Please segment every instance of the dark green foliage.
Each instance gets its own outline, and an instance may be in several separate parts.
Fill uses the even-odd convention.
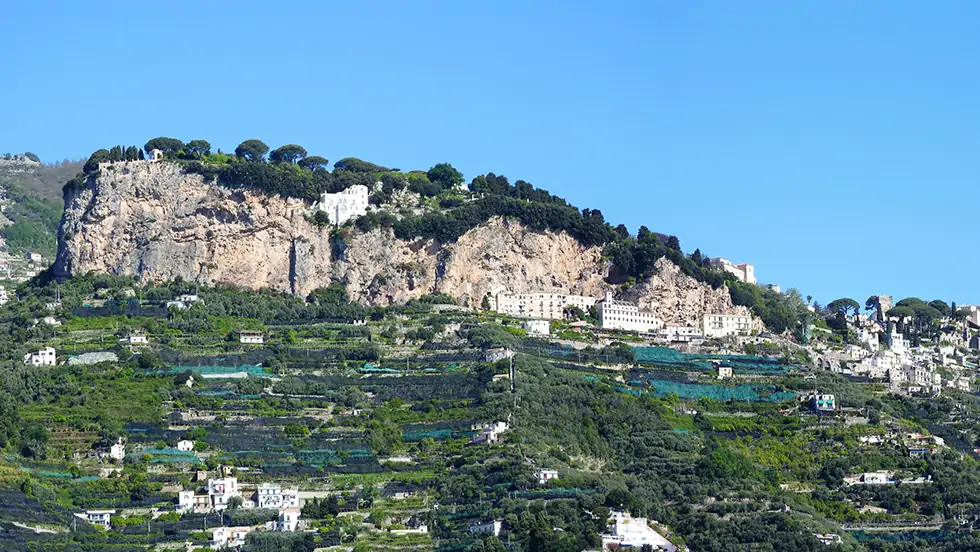
[[[354,185],[372,186],[375,180],[368,174],[345,171],[336,171],[332,173],[322,169],[322,165],[313,170],[289,163],[267,163],[235,161],[217,168],[209,164],[192,162],[185,167],[185,171],[201,174],[207,178],[216,177],[221,185],[236,188],[240,187],[258,190],[266,194],[315,200],[323,193],[336,193]]]
[[[306,157],[307,153],[307,149],[295,144],[288,144],[271,151],[269,155],[270,161],[274,163],[287,163],[292,164]]]
[[[208,141],[202,140],[193,140],[185,144],[184,151],[187,156],[193,159],[198,159],[204,156],[207,156],[211,154],[211,145]]]
[[[320,156],[309,156],[303,158],[298,161],[298,165],[303,168],[311,171],[322,170],[326,170],[328,166],[329,162],[327,159]]]
[[[343,170],[353,172],[367,173],[384,172],[390,171],[390,169],[352,157],[348,157],[340,160],[334,164],[334,168],[338,170]]]
[[[62,212],[61,206],[50,200],[23,193],[19,186],[9,189],[9,198],[12,200],[4,214],[14,223],[0,229],[0,234],[4,239],[10,251],[17,254],[29,251],[39,252],[47,258],[53,258],[57,248],[56,237]]]
[[[35,162],[39,163],[41,162],[39,157],[35,154],[31,152],[25,152],[24,155],[29,159]]]
[[[487,349],[499,347],[515,348],[518,343],[517,337],[504,330],[502,326],[495,324],[484,324],[470,330],[467,338],[472,346],[479,349]]]
[[[102,162],[106,162],[110,161],[110,152],[106,149],[99,149],[92,154],[84,165],[82,170],[86,174],[90,174],[96,172],[98,169],[98,164]]]
[[[162,137],[158,137],[148,141],[143,148],[144,152],[149,152],[155,149],[159,149],[165,153],[175,153],[183,149],[184,145],[181,140],[173,138]]]
[[[236,156],[243,158],[250,162],[262,161],[269,150],[269,148],[263,141],[256,139],[250,139],[242,142],[235,150]]]
[[[441,185],[444,188],[452,188],[461,185],[464,181],[463,174],[458,171],[450,163],[439,163],[427,171],[426,175],[431,182]]]

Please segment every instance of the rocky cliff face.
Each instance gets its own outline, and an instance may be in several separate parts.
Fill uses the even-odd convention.
[[[209,284],[217,283],[255,289],[269,288],[303,294],[336,280],[345,283],[351,296],[364,304],[381,305],[403,302],[434,291],[449,294],[464,305],[478,306],[486,294],[507,291],[514,293],[558,289],[567,293],[600,296],[607,287],[600,247],[585,248],[567,234],[531,232],[516,222],[494,219],[462,236],[455,244],[442,244],[424,239],[407,242],[396,239],[390,230],[379,229],[366,233],[353,233],[342,239],[306,220],[312,206],[302,201],[219,187],[196,175],[185,174],[173,163],[141,163],[118,164],[103,171],[100,177],[67,194],[55,272],[62,277],[93,271],[137,276],[146,282],[181,278]],[[623,298],[635,300],[670,322],[693,323],[705,312],[735,312],[726,289],[714,290],[683,274],[670,262],[662,259],[657,276],[630,289]]]

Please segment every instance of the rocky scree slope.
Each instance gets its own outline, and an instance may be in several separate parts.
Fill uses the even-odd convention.
[[[218,186],[171,163],[129,163],[107,168],[80,187],[67,187],[55,274],[62,277],[97,272],[136,276],[145,281],[165,281],[180,278],[206,284],[224,284],[253,289],[268,288],[304,295],[335,280],[345,283],[351,298],[368,305],[386,305],[403,302],[433,292],[447,293],[464,306],[478,307],[486,294],[507,291],[514,293],[556,289],[566,293],[600,296],[610,287],[604,281],[606,269],[599,247],[584,247],[566,233],[533,232],[516,222],[495,218],[472,230],[453,243],[442,244],[430,239],[399,241],[388,228],[362,233],[349,229],[343,239],[309,221],[310,202]],[[714,289],[687,276],[666,259],[660,259],[658,275],[636,286],[623,296],[657,312],[667,322],[694,324],[704,312],[746,313],[746,308],[733,306],[726,288]]]

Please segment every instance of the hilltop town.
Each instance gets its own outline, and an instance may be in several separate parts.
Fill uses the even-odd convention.
[[[466,181],[448,162],[406,173],[350,157],[329,165],[293,143],[271,150],[258,140],[246,140],[231,154],[211,151],[210,143],[159,137],[144,145],[98,150],[68,184],[57,258],[19,256],[35,273],[0,277],[0,412],[2,416],[0,547],[13,550],[533,550],[887,550],[893,541],[924,539],[941,551],[971,547],[980,517],[980,403],[976,399],[980,344],[980,306],[877,295],[861,303],[846,296],[823,306],[790,286],[759,283],[754,265],[682,250],[678,237],[609,225],[596,210],[574,208],[546,191],[490,173]]]

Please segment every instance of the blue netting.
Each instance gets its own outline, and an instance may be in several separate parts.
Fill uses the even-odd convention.
[[[635,395],[650,393],[661,397],[673,393],[679,397],[691,399],[704,398],[720,401],[727,401],[732,400],[750,402],[781,402],[796,399],[796,393],[792,391],[777,391],[774,386],[741,385],[735,386],[724,386],[705,384],[682,383],[664,380],[649,380],[645,382],[630,382],[631,384],[651,386],[648,390],[631,389],[624,387],[616,387],[617,390]]]

